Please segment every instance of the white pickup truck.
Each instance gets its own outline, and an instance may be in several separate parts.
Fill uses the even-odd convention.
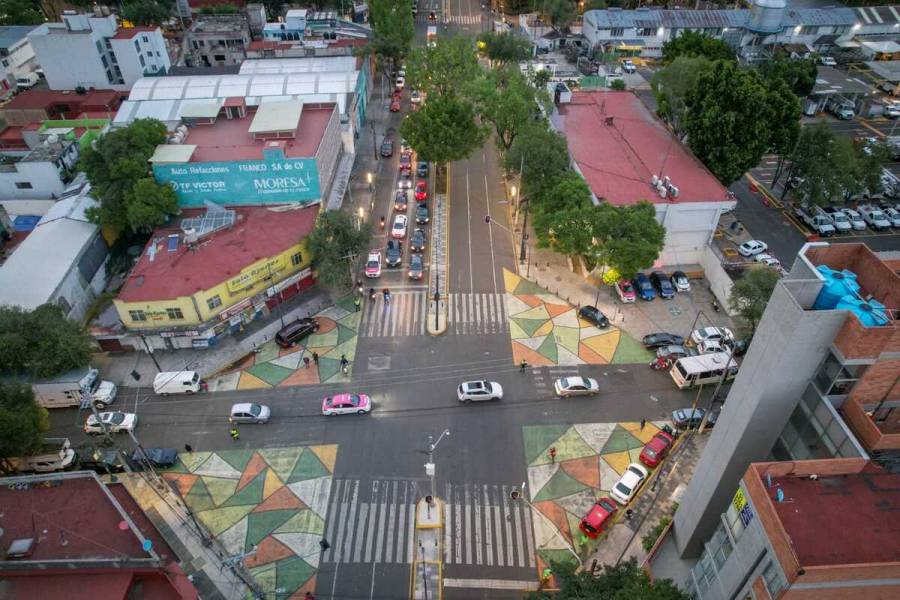
[[[37,403],[47,408],[70,407],[80,406],[82,402],[82,389],[87,389],[94,406],[99,409],[104,409],[114,402],[117,394],[117,388],[114,383],[100,379],[98,370],[89,366],[86,370],[76,370],[53,378],[30,381]]]

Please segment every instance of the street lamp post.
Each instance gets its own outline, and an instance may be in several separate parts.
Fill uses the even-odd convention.
[[[433,436],[429,435],[428,442],[428,463],[426,466],[426,472],[430,478],[430,496],[433,502],[435,491],[435,477],[434,454],[437,447],[443,438],[450,435],[450,429],[445,429],[440,435],[436,441],[433,441]],[[429,518],[430,514],[431,501],[428,504]]]

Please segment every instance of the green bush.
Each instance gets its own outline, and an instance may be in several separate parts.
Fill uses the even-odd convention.
[[[658,524],[651,529],[646,535],[642,537],[642,545],[645,551],[649,552],[653,547],[664,530],[672,520],[672,516],[665,516],[660,520]]]
[[[626,89],[626,85],[623,79],[614,79],[610,85],[611,89],[618,91],[622,91]]]

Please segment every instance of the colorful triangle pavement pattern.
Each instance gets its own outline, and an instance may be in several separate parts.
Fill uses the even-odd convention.
[[[282,349],[272,339],[257,347],[255,352],[242,359],[208,382],[210,391],[227,391],[310,385],[346,381],[347,377],[340,372],[340,359],[344,354],[350,362],[352,371],[356,348],[360,318],[354,307],[352,294],[340,299],[333,305],[314,315],[320,326],[319,330],[294,347]],[[318,365],[312,360],[313,352],[319,356]]]
[[[176,465],[163,476],[171,482],[210,533],[234,554],[257,546],[256,554],[245,565],[267,597],[302,598],[306,591],[314,591],[318,562],[305,555],[301,556],[298,552],[323,535],[332,477],[338,448],[335,444],[261,449],[229,450],[180,454]]]
[[[648,362],[653,357],[636,340],[623,331],[613,326],[605,329],[599,329],[577,315],[577,308],[532,282],[508,270],[504,270],[504,280],[514,364],[524,361],[533,366],[541,366]]]
[[[631,462],[635,462],[644,445],[666,422],[645,422],[643,429],[638,422],[532,425],[523,427],[523,449],[528,471],[528,488],[533,505],[532,517],[539,558],[544,561],[573,558],[569,548],[574,548],[584,558],[603,540],[588,540],[578,529],[578,524],[595,499],[605,496]],[[556,452],[551,458],[551,448]]]

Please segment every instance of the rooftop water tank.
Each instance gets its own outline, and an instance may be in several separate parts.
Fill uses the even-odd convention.
[[[860,322],[867,327],[885,326],[889,320],[885,306],[873,298],[867,301],[860,298],[855,295],[845,295],[837,304],[835,308],[849,310],[855,313]]]
[[[783,15],[786,9],[786,0],[753,0],[750,12],[750,16],[746,26],[749,31],[760,33],[775,33],[782,30],[782,25]]]
[[[821,265],[816,268],[825,279],[825,283],[816,300],[813,306],[813,310],[827,310],[834,309],[840,300],[845,296],[850,295],[854,295],[859,291],[860,287],[856,281],[856,274],[851,271],[845,269],[841,271],[834,270],[825,265]]]

